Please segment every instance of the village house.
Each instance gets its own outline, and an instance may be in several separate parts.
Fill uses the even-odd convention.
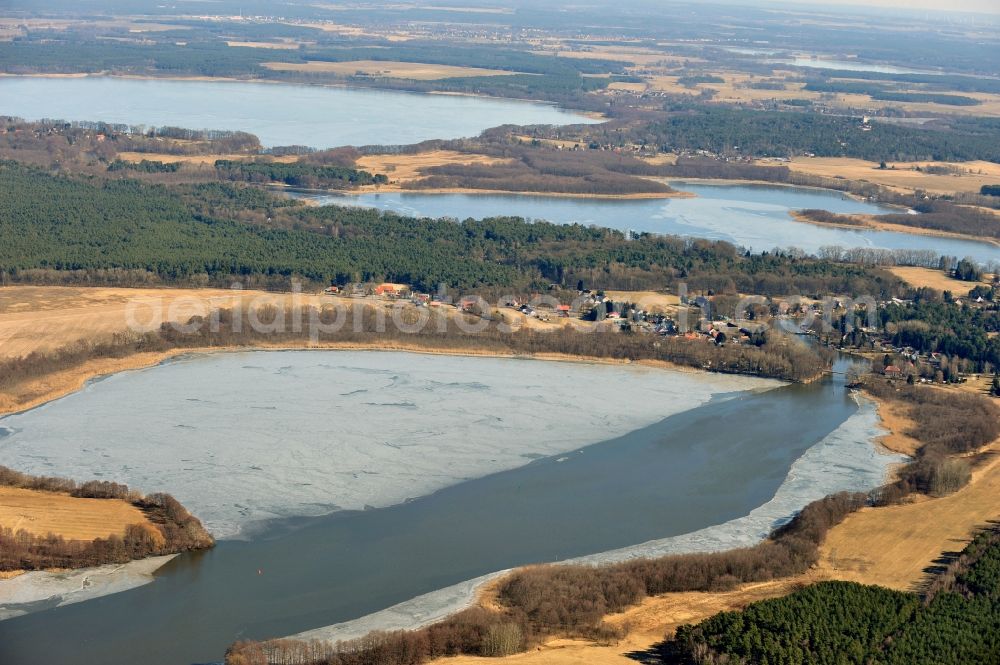
[[[883,370],[883,374],[888,378],[893,378],[897,379],[902,378],[903,374],[902,369],[895,365],[887,365]]]
[[[397,298],[402,296],[409,292],[409,288],[407,285],[390,283],[382,283],[375,287],[374,292],[375,295],[389,298]]]

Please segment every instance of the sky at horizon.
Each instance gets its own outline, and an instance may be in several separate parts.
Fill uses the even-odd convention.
[[[883,8],[921,12],[953,13],[960,19],[962,14],[973,13],[1000,15],[1000,0],[952,0],[948,3],[947,8],[942,7],[940,0],[787,0],[789,4],[815,5],[833,9],[848,9],[861,7],[876,8]],[[751,0],[746,4],[772,4],[771,0]],[[783,0],[774,0],[779,3]]]

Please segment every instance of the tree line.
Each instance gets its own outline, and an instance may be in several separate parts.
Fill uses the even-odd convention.
[[[341,166],[310,164],[296,162],[286,163],[267,161],[238,161],[221,159],[215,161],[214,166],[216,170],[224,179],[252,183],[264,184],[278,182],[294,187],[309,188],[344,189],[361,185],[386,184],[389,178],[382,174],[373,175],[369,172]]]
[[[956,106],[974,106],[982,103],[979,99],[966,96],[919,90],[899,90],[885,83],[833,80],[811,80],[806,83],[804,90],[827,93],[835,93],[868,95],[874,100],[912,102],[926,102]]]
[[[996,215],[989,211],[943,201],[934,201],[913,207],[920,215],[894,213],[878,215],[874,219],[879,222],[966,235],[976,238],[1000,238],[1000,226],[996,221]],[[796,214],[801,218],[817,224],[830,224],[863,228],[869,226],[868,220],[857,216],[832,213],[824,210],[804,209]]]

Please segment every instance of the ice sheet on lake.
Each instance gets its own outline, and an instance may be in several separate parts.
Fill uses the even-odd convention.
[[[89,385],[84,390],[28,412],[0,419],[0,425],[15,432],[0,440],[0,463],[28,473],[121,481],[145,492],[168,491],[193,511],[217,537],[227,538],[259,520],[392,505],[473,478],[522,465],[536,457],[557,454],[606,440],[703,404],[719,393],[778,387],[779,381],[615,365],[597,365],[502,358],[435,356],[396,352],[258,351],[191,357],[146,370],[119,374]]]

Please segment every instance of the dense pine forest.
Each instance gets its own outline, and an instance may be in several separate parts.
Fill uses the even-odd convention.
[[[224,178],[229,180],[264,184],[275,182],[301,188],[345,189],[354,185],[384,184],[389,181],[384,174],[373,175],[365,171],[338,166],[250,161],[218,160],[214,163],[216,171]]]
[[[964,665],[972,663],[994,663],[1000,661],[1000,533],[995,528],[978,535],[935,580],[924,596],[846,582],[823,582],[783,598],[759,602],[742,611],[721,613],[696,626],[682,626],[664,649],[664,662],[702,665],[737,662],[836,665],[847,664],[910,665],[916,663],[933,663],[937,665]]]

